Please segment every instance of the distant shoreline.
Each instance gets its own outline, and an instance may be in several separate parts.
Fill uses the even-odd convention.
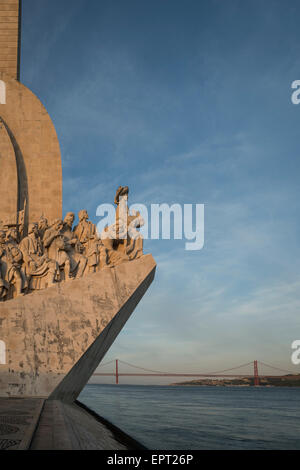
[[[235,386],[236,387],[254,387],[254,378],[244,377],[236,379],[201,379],[190,381],[174,383],[171,383],[170,386],[213,386],[218,387],[222,386],[229,387]],[[259,378],[259,386],[266,387],[300,387],[300,374],[291,374],[282,376],[266,378],[266,377]]]

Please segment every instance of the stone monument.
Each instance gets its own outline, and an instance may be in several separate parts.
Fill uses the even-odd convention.
[[[120,197],[128,197],[129,188],[120,186],[116,193],[116,237],[104,237],[98,234],[85,209],[79,212],[78,223],[74,228],[75,214],[69,213],[62,219],[62,172],[60,148],[55,129],[45,108],[37,97],[20,82],[20,41],[21,7],[19,0],[0,0],[0,397],[35,398],[50,401],[73,404],[76,399],[153,280],[156,266],[151,255],[144,255],[142,238],[133,241],[130,236],[120,237],[125,225],[136,219],[136,228],[143,224],[140,214],[128,214],[121,219],[118,215]],[[107,233],[113,232],[112,227],[107,227]]]

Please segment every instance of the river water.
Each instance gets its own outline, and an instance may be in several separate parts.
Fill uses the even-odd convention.
[[[152,450],[165,449],[169,450],[260,449],[300,449],[300,388],[228,387],[166,386],[106,385],[87,385],[81,394],[79,400],[146,446]]]

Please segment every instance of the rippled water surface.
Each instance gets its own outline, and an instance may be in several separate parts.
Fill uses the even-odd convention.
[[[81,394],[79,400],[135,438],[150,449],[188,449],[300,449],[300,388],[197,387],[171,386],[87,385]]]

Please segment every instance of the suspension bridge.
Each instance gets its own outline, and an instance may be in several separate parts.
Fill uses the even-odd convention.
[[[224,370],[211,372],[193,373],[178,373],[157,371],[138,366],[119,359],[115,359],[99,366],[102,368],[110,364],[114,364],[114,372],[98,372],[93,374],[93,377],[102,376],[106,376],[115,377],[115,383],[119,384],[120,377],[171,377],[212,378],[254,378],[254,386],[260,386],[260,379],[267,378],[278,378],[283,375],[271,375],[259,374],[258,365],[263,366],[278,371],[290,374],[295,374],[293,372],[276,367],[265,363],[261,361],[256,360],[230,368]],[[120,364],[128,366],[143,372],[120,372]],[[244,374],[233,372],[239,369],[247,367],[251,366],[254,371],[250,374]]]

